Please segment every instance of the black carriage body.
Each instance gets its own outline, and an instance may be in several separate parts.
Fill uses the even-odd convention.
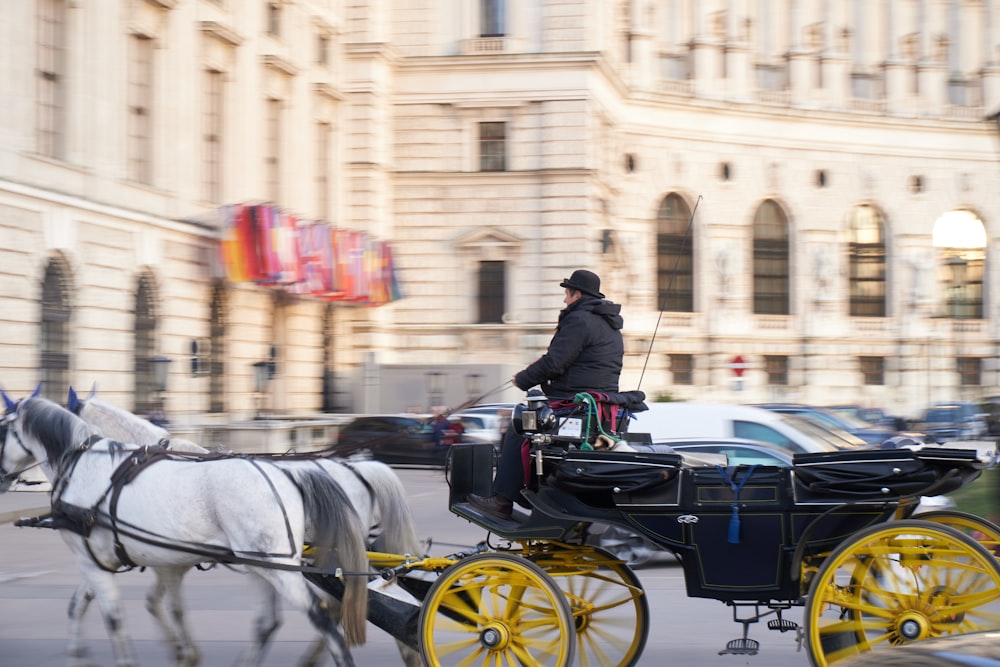
[[[908,450],[870,450],[799,455],[793,467],[683,467],[680,455],[651,452],[606,452],[544,447],[538,449],[544,462],[536,490],[524,492],[534,509],[528,521],[488,525],[491,531],[510,540],[545,539],[566,541],[594,521],[629,528],[676,555],[683,565],[688,596],[729,601],[760,602],[800,600],[803,595],[801,560],[826,554],[855,532],[893,517],[911,514],[920,496],[949,492],[976,477],[982,469],[973,451],[935,448],[916,452]],[[456,507],[470,490],[481,494],[488,489],[493,472],[484,455],[453,445],[451,506],[459,513],[476,520]]]

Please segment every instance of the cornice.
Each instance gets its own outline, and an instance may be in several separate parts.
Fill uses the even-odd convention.
[[[234,30],[216,21],[208,20],[202,20],[200,26],[203,33],[219,40],[231,46],[238,46],[243,43],[244,38]]]

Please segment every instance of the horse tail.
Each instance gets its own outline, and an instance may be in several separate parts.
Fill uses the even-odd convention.
[[[420,556],[423,547],[417,535],[411,506],[408,500],[405,488],[397,474],[390,466],[378,461],[362,461],[354,464],[359,473],[371,487],[378,507],[381,532],[377,541],[378,550],[394,554]]]
[[[321,471],[309,468],[297,468],[290,471],[301,490],[307,522],[311,530],[312,544],[317,554],[316,565],[326,570],[338,566],[345,571],[342,626],[345,638],[350,646],[365,644],[367,609],[367,577],[360,574],[367,571],[368,565],[365,541],[367,533],[350,500],[338,483]]]

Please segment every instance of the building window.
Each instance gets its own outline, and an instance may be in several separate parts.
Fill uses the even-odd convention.
[[[968,210],[953,210],[945,213],[934,223],[932,242],[938,253],[938,279],[946,298],[947,316],[958,319],[981,319],[984,313],[983,296],[983,285],[987,240],[985,227],[977,215]]]
[[[789,247],[788,226],[786,216],[778,204],[772,200],[765,200],[754,215],[753,233],[754,313],[786,315],[790,313],[789,273]]]
[[[338,408],[336,398],[335,365],[335,319],[336,307],[332,304],[327,304],[324,313],[322,335],[322,393],[321,408],[324,413],[336,412]]]
[[[660,309],[666,311],[693,312],[693,261],[694,255],[689,224],[691,213],[689,207],[678,194],[670,194],[662,202],[657,213],[657,292]]]
[[[885,362],[883,357],[869,356],[863,356],[859,358],[860,368],[863,378],[863,385],[884,385],[884,374]]]
[[[62,160],[65,152],[65,70],[66,4],[64,0],[37,0],[36,33],[36,149],[41,155]]]
[[[281,1],[274,0],[266,2],[265,12],[266,14],[266,33],[274,37],[279,37],[281,34]]]
[[[210,402],[209,411],[213,413],[222,413],[226,412],[225,403],[225,353],[227,318],[226,296],[224,287],[220,282],[213,286],[210,308],[210,345],[208,362]]]
[[[330,171],[332,127],[329,122],[319,122],[316,126],[316,161],[317,212],[320,219],[330,220]]]
[[[504,261],[483,261],[479,263],[478,318],[480,324],[501,323],[503,316],[506,311],[505,302],[505,282],[506,266]]]
[[[850,302],[849,311],[851,316],[884,317],[886,313],[886,256],[884,223],[881,215],[877,209],[869,205],[862,205],[854,208],[851,213],[850,228],[849,263],[850,279]]]
[[[982,367],[981,358],[975,357],[957,357],[957,370],[960,380],[961,386],[979,386],[982,384],[981,379],[981,369]]]
[[[764,366],[767,377],[767,385],[780,385],[784,386],[788,385],[788,356],[765,355],[764,358]]]
[[[70,334],[69,324],[71,315],[68,266],[62,258],[57,257],[50,260],[46,268],[42,286],[41,311],[40,362],[40,378],[42,385],[42,395],[54,400],[62,400],[58,393],[64,391],[69,386]]]
[[[495,37],[504,36],[504,0],[480,0],[480,37]]]
[[[269,98],[266,103],[265,171],[265,190],[269,199],[276,204],[281,201],[281,154],[282,130],[281,126],[282,110],[282,100],[273,98]]]
[[[480,171],[506,171],[505,155],[506,151],[506,122],[484,122],[479,124]]]
[[[135,380],[134,399],[134,413],[139,414],[149,414],[158,408],[156,389],[154,384],[153,362],[149,361],[156,353],[156,343],[155,339],[157,318],[156,311],[155,285],[152,277],[148,273],[140,276],[135,296],[134,349],[134,376]]]
[[[673,383],[675,385],[693,385],[693,371],[694,359],[693,355],[687,354],[671,354],[669,357]]]
[[[222,199],[223,137],[224,91],[224,76],[222,72],[214,70],[206,70],[204,79],[205,87],[203,98],[204,107],[203,124],[203,165],[204,169],[203,182],[205,201],[219,203]]]
[[[316,64],[327,66],[329,65],[329,54],[330,38],[328,34],[324,33],[320,33],[317,35],[316,48]]]
[[[130,179],[139,183],[152,184],[152,122],[153,92],[153,40],[144,35],[132,34],[130,42],[130,58],[128,80],[128,123],[127,172]]]

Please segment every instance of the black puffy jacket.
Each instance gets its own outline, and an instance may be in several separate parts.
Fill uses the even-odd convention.
[[[618,392],[624,352],[622,333],[623,320],[620,314],[621,305],[585,295],[560,312],[556,331],[545,354],[515,376],[515,383],[523,392],[539,384],[547,397],[554,398],[572,398],[575,394],[585,391]]]

